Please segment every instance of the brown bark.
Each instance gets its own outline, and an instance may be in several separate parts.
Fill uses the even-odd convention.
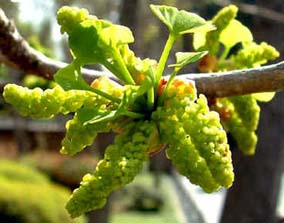
[[[222,97],[236,95],[240,95],[259,92],[272,91],[284,91],[284,62],[277,63],[278,64],[245,70],[239,70],[221,73],[195,74],[188,74],[180,75],[181,78],[189,79],[195,81],[198,92],[213,97]],[[21,37],[13,23],[5,16],[4,12],[0,8],[0,61],[28,73],[33,73],[46,78],[52,79],[55,72],[59,69],[67,65],[68,64],[53,60],[47,57],[30,47],[26,41]],[[102,72],[88,69],[82,69],[82,72],[87,82],[90,82],[104,74]],[[113,80],[118,82],[118,80],[111,74],[108,76]]]

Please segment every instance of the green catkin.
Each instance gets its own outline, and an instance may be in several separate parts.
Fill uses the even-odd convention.
[[[233,137],[236,141],[239,149],[246,155],[254,155],[257,141],[257,136],[255,132],[258,125],[260,112],[260,108],[255,100],[252,95],[242,96],[232,97],[221,99],[219,103],[223,106],[227,108],[231,111],[231,117],[228,119],[222,121],[225,128]]]
[[[115,137],[115,142],[106,148],[104,159],[99,162],[94,173],[85,175],[79,188],[74,191],[66,207],[71,216],[72,217],[76,217],[85,212],[103,207],[109,194],[113,191],[120,188],[126,184],[130,183],[141,169],[144,163],[148,158],[148,154],[150,146],[152,135],[155,135],[157,131],[156,125],[152,122],[144,121],[137,121],[139,122],[132,121],[122,127],[122,132]]]
[[[273,47],[264,42],[263,42],[259,44],[252,42],[251,43],[247,43],[244,45],[244,49],[239,50],[237,54],[234,56],[232,56],[232,61],[234,61],[236,68],[236,69],[240,69],[251,68],[267,63],[267,61],[277,59],[275,58],[279,57],[279,52]]]
[[[216,190],[220,188],[220,185],[216,182],[207,166],[205,159],[201,157],[195,146],[191,140],[190,136],[186,133],[183,127],[182,123],[179,122],[174,114],[170,115],[170,111],[166,112],[161,110],[159,112],[158,110],[159,116],[162,112],[164,116],[160,116],[161,120],[160,125],[160,129],[162,137],[162,141],[169,144],[166,152],[168,157],[172,161],[174,165],[180,173],[188,178],[192,183],[200,186],[203,190],[207,192],[211,192]]]
[[[98,133],[109,132],[110,128],[107,122],[103,122],[92,124],[84,125],[84,123],[78,119],[78,117],[76,113],[74,117],[72,120],[67,121],[66,126],[66,134],[63,140],[62,141],[62,147],[60,151],[63,154],[73,155],[79,152],[85,148],[87,146],[88,146],[92,145]]]
[[[220,44],[219,42],[219,38],[221,33],[237,15],[238,9],[235,5],[230,5],[226,7],[225,7],[218,12],[214,17],[212,20],[212,23],[215,27],[216,25],[216,30],[207,33],[206,38],[206,45],[208,49],[207,49],[211,55],[215,55],[218,53]]]
[[[244,127],[251,131],[255,131],[257,128],[259,120],[260,112],[260,108],[255,98],[251,95],[247,95],[243,96],[229,97],[228,100],[232,103],[234,107],[234,111],[238,114],[239,118],[242,120]]]
[[[50,119],[55,115],[60,113],[65,114],[76,111],[84,105],[100,105],[103,101],[100,97],[95,94],[91,92],[86,91],[74,90],[64,91],[59,85],[52,89],[48,89],[44,91],[40,88],[30,89],[13,84],[9,84],[5,86],[3,95],[6,101],[14,106],[18,110],[20,114],[24,116],[28,116],[34,118],[39,118]]]
[[[72,32],[72,31],[77,25],[85,20],[89,17],[90,17],[88,11],[85,9],[73,8],[66,6],[64,6],[60,8],[57,14],[57,19],[58,23],[61,27],[61,33],[67,32],[68,33]]]
[[[233,114],[232,118],[224,123],[224,126],[227,130],[233,137],[236,141],[238,146],[238,149],[242,151],[245,155],[254,155],[256,147],[257,141],[257,136],[255,132],[254,131],[250,131],[244,127],[241,121],[237,116],[238,115]]]
[[[169,87],[168,94],[173,96],[166,99],[164,107],[159,107],[153,118],[159,120],[159,125],[162,141],[169,146],[167,154],[181,173],[189,178],[191,182],[200,186],[207,192],[213,192],[222,186],[226,187],[230,187],[234,178],[231,155],[227,141],[226,134],[220,123],[219,115],[215,112],[209,110],[206,98],[202,95],[197,99],[191,94],[184,94],[182,98],[182,91],[175,95],[173,94],[174,88]],[[179,83],[179,88],[182,89],[180,85]]]

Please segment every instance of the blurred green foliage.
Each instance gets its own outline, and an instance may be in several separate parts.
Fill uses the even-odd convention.
[[[51,183],[48,178],[36,170],[32,168],[16,162],[15,161],[1,160],[0,165],[0,222],[27,223],[84,223],[85,221],[84,217],[71,220],[64,207],[65,203],[69,196],[68,190],[64,188]]]

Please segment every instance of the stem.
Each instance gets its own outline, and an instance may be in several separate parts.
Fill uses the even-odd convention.
[[[153,109],[154,105],[155,98],[154,87],[150,87],[152,88],[149,90],[148,89],[147,96],[147,106],[150,111]]]
[[[159,80],[161,79],[163,72],[165,68],[166,63],[170,52],[174,42],[176,40],[176,36],[172,34],[170,34],[167,41],[161,56],[159,61],[156,73],[156,77],[157,85],[159,84]]]
[[[124,80],[125,84],[128,84],[135,85],[135,81],[134,81],[125,64],[122,58],[121,59],[121,55],[115,50],[113,53],[113,56],[115,60],[118,64],[119,68],[121,68],[120,70],[122,71],[123,77],[123,82]]]
[[[115,103],[120,103],[121,101],[122,100],[109,94],[103,91],[92,87],[86,84],[86,87],[84,83],[83,88],[85,90],[89,90],[109,100]],[[81,62],[78,60],[74,60],[73,62],[75,69],[74,71],[77,72],[77,75],[80,81],[80,77],[81,78],[83,79],[81,71]],[[80,83],[81,82],[77,83],[80,84]]]
[[[220,58],[220,60],[225,60],[229,53],[230,49],[231,48],[226,47],[223,52]]]
[[[133,112],[129,111],[125,111],[123,114],[126,116],[136,119],[141,119],[145,117],[145,115],[140,113]]]
[[[147,106],[150,112],[153,108],[155,103],[156,96],[155,87],[154,85],[148,90],[147,95]],[[157,80],[156,81],[156,76],[154,74],[152,66],[150,68],[150,76],[152,80],[152,84],[153,83],[155,84]]]
[[[100,61],[101,64],[105,66],[108,70],[120,80],[123,81],[124,79],[122,75],[120,73],[119,69],[116,68],[118,67],[113,66],[111,63],[106,60],[102,61]]]
[[[115,103],[121,104],[119,103],[121,103],[121,99],[118,98],[108,94],[98,89],[90,87],[89,90],[109,100]]]

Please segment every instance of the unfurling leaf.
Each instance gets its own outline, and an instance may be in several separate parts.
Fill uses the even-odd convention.
[[[219,41],[228,49],[232,48],[232,47],[238,43],[245,42],[249,42],[253,41],[253,37],[252,34],[249,29],[240,22],[239,21],[234,19],[234,20],[231,21],[225,29],[221,32]]]
[[[258,101],[263,102],[268,102],[272,100],[275,95],[275,92],[265,92],[261,93],[255,93],[251,95]]]
[[[199,31],[209,31],[215,29],[211,24],[207,23],[204,19],[197,15],[198,14],[188,12],[183,10],[178,10],[177,8],[169,6],[159,5],[150,5],[150,7],[152,11],[169,29],[171,34],[175,35],[176,36],[181,35],[187,33],[193,33]]]
[[[197,61],[201,58],[207,54],[207,51],[203,51],[201,52],[180,52],[176,53],[176,64],[172,64],[168,66],[171,67],[175,67],[176,69],[180,69],[187,65],[191,63],[193,63]]]

